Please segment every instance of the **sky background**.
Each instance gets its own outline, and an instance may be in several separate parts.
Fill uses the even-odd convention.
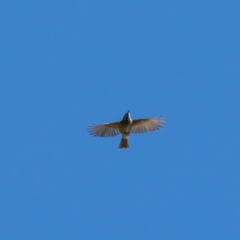
[[[0,239],[7,240],[25,239],[46,240],[136,239],[193,240],[211,239],[223,240],[240,239],[240,39],[240,1],[160,1],[154,0],[124,1],[80,1],[30,1],[2,0],[0,4],[0,165]],[[164,116],[167,120],[165,127],[159,131],[130,137],[130,148],[126,150],[117,150],[121,137],[99,138],[90,136],[87,131],[88,125],[120,120],[129,109],[133,118]]]

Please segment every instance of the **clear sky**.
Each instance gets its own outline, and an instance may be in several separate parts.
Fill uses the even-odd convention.
[[[0,239],[5,240],[101,239],[131,240],[162,239],[167,240],[240,239],[240,13],[240,1],[160,1],[156,0],[122,1],[98,0],[58,1],[2,0],[0,4],[0,145]],[[165,127],[159,131],[130,137],[130,148],[126,150],[117,150],[121,137],[99,138],[90,136],[87,131],[87,125],[121,120],[129,109],[133,118],[164,116],[167,120]]]

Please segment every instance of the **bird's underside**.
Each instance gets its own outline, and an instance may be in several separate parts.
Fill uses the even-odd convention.
[[[94,124],[88,127],[88,132],[89,130],[90,135],[94,136],[103,137],[111,137],[115,136],[119,134],[122,134],[122,139],[120,143],[119,148],[128,148],[129,146],[128,142],[128,138],[131,133],[137,134],[154,131],[159,129],[162,128],[165,122],[165,119],[161,117],[156,117],[143,119],[139,119],[133,120],[131,119],[129,111],[124,115],[124,116],[123,120],[118,122],[113,122],[102,124]]]
[[[94,124],[88,127],[88,130],[91,135],[101,137],[110,137],[115,136],[124,132],[124,128],[121,123],[122,122],[109,122],[111,123],[99,124]],[[163,127],[163,126],[165,122],[164,118],[160,117],[143,119],[132,120],[132,127],[130,133],[133,133],[138,134],[157,130]]]

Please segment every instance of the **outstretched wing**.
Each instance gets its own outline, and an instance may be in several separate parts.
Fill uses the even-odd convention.
[[[101,137],[111,137],[116,135],[120,133],[119,126],[120,126],[120,122],[111,122],[113,123],[99,124],[95,124],[88,127],[88,130],[91,135]]]
[[[157,130],[163,127],[164,123],[165,123],[165,119],[161,117],[154,117],[156,118],[141,119],[133,120],[132,125],[131,133],[141,133],[153,131]]]

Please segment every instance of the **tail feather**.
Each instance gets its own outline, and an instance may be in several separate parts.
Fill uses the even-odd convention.
[[[120,149],[125,148],[129,148],[128,139],[129,138],[123,139],[125,138],[122,138],[118,148]]]

